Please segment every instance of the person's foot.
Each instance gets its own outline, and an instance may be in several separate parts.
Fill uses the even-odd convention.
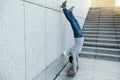
[[[70,11],[74,11],[73,10],[75,6],[71,6],[73,7],[69,8]]]
[[[67,1],[68,0],[64,1],[60,7],[63,8],[67,7],[66,6]]]
[[[79,67],[77,65],[77,71],[76,72],[73,70],[73,66],[71,64],[71,66],[67,71],[67,75],[70,76],[74,76],[75,75],[78,70]]]
[[[67,75],[70,76],[75,76],[76,72],[75,72],[72,70],[68,70]]]

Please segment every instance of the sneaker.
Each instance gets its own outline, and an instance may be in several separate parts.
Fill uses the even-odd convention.
[[[73,11],[73,10],[75,6],[72,6],[72,7],[67,10]]]
[[[76,72],[75,72],[72,70],[68,70],[67,75],[70,76],[75,76]]]
[[[63,2],[61,6],[59,7],[64,8],[66,7],[67,0],[64,2]]]
[[[69,76],[74,76],[75,75],[78,70],[78,65],[77,67],[77,71],[75,72],[74,70],[73,72],[72,66],[68,69],[67,74]]]

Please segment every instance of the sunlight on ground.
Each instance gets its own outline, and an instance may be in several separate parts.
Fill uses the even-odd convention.
[[[116,4],[115,5],[116,7],[120,7],[120,0],[116,0]]]

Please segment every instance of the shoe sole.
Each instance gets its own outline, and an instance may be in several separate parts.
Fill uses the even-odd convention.
[[[72,71],[68,70],[67,75],[70,76],[75,76],[76,73]]]

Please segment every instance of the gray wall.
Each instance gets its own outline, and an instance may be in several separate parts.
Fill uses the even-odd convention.
[[[70,25],[68,22],[65,18],[60,7],[59,7],[64,0],[29,0],[25,1],[17,0],[0,0],[0,80],[32,80],[43,71],[53,62],[58,58],[60,57],[63,51],[73,45],[73,41],[72,28],[71,30]],[[76,6],[74,12],[82,28],[89,8],[89,1],[91,0],[70,0],[72,1],[68,1],[68,7],[72,6],[70,5],[74,5]]]

